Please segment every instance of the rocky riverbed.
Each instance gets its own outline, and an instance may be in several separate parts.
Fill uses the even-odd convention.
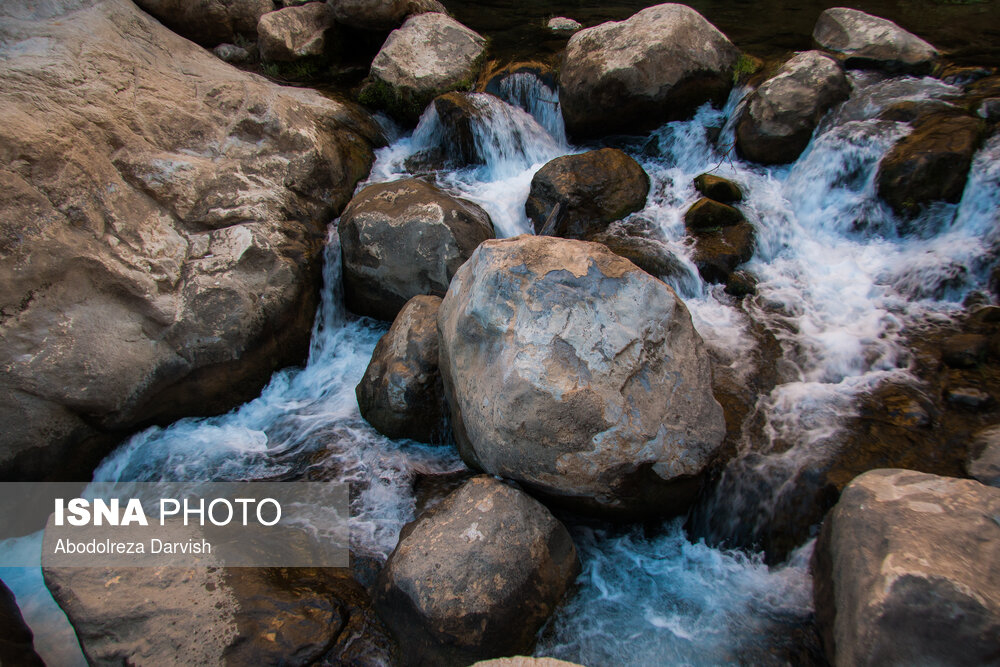
[[[990,25],[977,4],[938,8],[955,22],[928,28],[927,16],[820,6],[740,24],[730,11],[676,4],[575,8],[443,5],[435,0],[238,1],[14,0],[0,7],[3,193],[0,329],[0,480],[180,481],[299,480],[351,484],[351,569],[1,569],[2,663],[454,665],[531,654],[583,664],[988,664],[1000,650],[1000,453],[1000,236],[1000,82]],[[38,534],[0,544],[2,552],[38,550]]]

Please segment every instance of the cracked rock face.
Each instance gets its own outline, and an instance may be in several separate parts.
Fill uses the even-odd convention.
[[[140,424],[225,411],[256,394],[276,368],[301,361],[306,352],[316,303],[325,226],[346,203],[357,180],[367,173],[377,129],[365,115],[308,90],[283,88],[234,69],[121,0],[57,2],[36,6],[26,1],[5,3],[0,11],[0,102],[6,113],[0,132],[0,259],[0,422],[6,426],[0,450],[0,479],[84,478],[115,441]]]
[[[545,496],[584,511],[618,514],[657,514],[683,511],[698,489],[701,474],[718,449],[724,434],[723,411],[712,395],[709,359],[685,306],[669,287],[599,244],[550,237],[521,236],[511,239],[484,242],[456,275],[438,313],[439,360],[456,438],[463,458],[474,467],[516,481]]]
[[[996,660],[1000,625],[1000,490],[977,482],[897,469],[870,470],[850,482],[825,520],[815,548],[813,567],[817,617],[828,655],[836,665],[986,664]]]
[[[531,653],[537,633],[580,571],[576,551],[567,530],[544,506],[525,493],[486,475],[471,479],[402,531],[400,540],[377,580],[374,596],[377,610],[399,639],[405,665],[467,665],[479,659]]]

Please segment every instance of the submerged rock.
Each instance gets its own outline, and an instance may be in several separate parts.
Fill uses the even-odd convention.
[[[410,16],[430,12],[447,13],[446,7],[436,0],[328,0],[337,22],[343,25],[366,30],[387,31],[397,28]]]
[[[427,443],[442,441],[445,418],[443,389],[438,366],[438,337],[436,324],[441,298],[434,296],[420,295],[409,300],[394,321],[389,331],[379,340],[361,383],[357,384],[356,392],[362,416],[379,432],[391,438],[408,438]]]
[[[285,8],[265,14],[261,17],[257,27],[258,44],[262,61],[268,62],[287,62],[307,58],[314,58],[324,56],[329,48],[328,35],[334,24],[333,17],[326,3],[318,2],[311,2],[303,5]]]
[[[722,409],[712,396],[710,362],[685,306],[669,287],[600,245],[551,237],[524,236],[485,242],[456,275],[439,311],[440,363],[456,439],[463,458],[475,468],[518,481],[534,491],[584,511],[621,514],[682,513],[700,487],[700,476],[718,449],[725,431]]]
[[[969,475],[984,484],[995,487],[1000,487],[1000,425],[987,428],[976,433],[969,448],[969,457],[966,468]]]
[[[0,104],[5,110],[0,142],[13,158],[0,166],[0,286],[0,423],[6,424],[0,450],[0,479],[89,478],[94,465],[132,428],[193,415],[222,413],[258,394],[275,369],[302,362],[307,352],[318,295],[325,225],[346,204],[357,181],[369,171],[378,128],[359,108],[336,102],[310,90],[280,87],[227,65],[202,48],[176,35],[124,0],[65,3],[73,10],[32,21],[18,18],[32,13],[15,0],[0,5]]]
[[[961,198],[973,158],[983,139],[983,122],[969,115],[953,113],[930,113],[915,121],[912,133],[898,141],[882,159],[876,176],[878,193],[898,215],[914,216],[926,205],[936,201],[957,203]]]
[[[846,77],[836,61],[816,51],[808,51],[796,55],[784,64],[775,75],[764,82],[749,97],[737,125],[736,146],[741,155],[753,161],[765,164],[787,163],[796,160],[808,144],[817,125],[829,108],[849,96],[850,88]]]
[[[274,9],[273,0],[137,0],[136,4],[179,35],[210,48],[222,43],[235,43],[238,37],[256,39],[259,18]]]
[[[724,204],[731,204],[740,202],[743,198],[743,193],[739,186],[731,180],[711,174],[705,173],[698,176],[694,179],[694,183],[695,189],[705,197]]]
[[[655,127],[667,120],[685,118],[707,100],[722,102],[732,85],[732,73],[740,53],[727,38],[695,10],[680,4],[662,4],[642,10],[625,21],[605,23],[574,34],[567,46],[560,74],[560,99],[568,133],[577,138],[596,137],[617,133],[638,133]]]
[[[33,633],[24,620],[13,593],[8,589],[4,582],[0,581],[0,639],[0,664],[22,667],[44,667],[44,663],[35,651],[33,643]]]
[[[452,197],[436,187],[418,179],[405,179],[368,186],[357,194],[341,215],[339,227],[343,259],[343,277],[346,305],[353,312],[389,321],[394,319],[409,299],[422,294],[444,296],[454,274],[481,242],[495,236],[489,215],[478,206],[465,200]]]
[[[219,665],[223,664],[260,665],[349,664],[371,666],[395,663],[397,648],[377,617],[364,590],[344,569],[320,568],[116,568],[65,567],[43,569],[45,582],[76,632],[82,651],[91,664],[119,664],[142,665],[177,664]]]
[[[874,470],[854,479],[844,490],[835,508],[828,514],[816,544],[813,563],[816,615],[830,661],[837,665],[985,664],[995,660],[1000,650],[1000,582],[995,565],[1000,561],[1000,534],[996,517],[1000,516],[1000,490],[974,482],[898,469]]]
[[[844,56],[848,67],[875,67],[894,72],[902,71],[918,74],[928,74],[938,56],[936,49],[930,44],[888,20],[858,10],[842,7],[828,8],[820,14],[813,32],[813,38],[820,47]]]
[[[415,125],[426,105],[437,96],[453,90],[469,89],[472,85],[482,61],[486,46],[486,39],[443,13],[423,13],[409,18],[399,29],[393,31],[372,63],[370,74],[372,81],[362,92],[362,102],[384,108],[404,123]]]
[[[650,178],[635,160],[619,149],[606,148],[579,154],[560,157],[548,162],[533,176],[525,210],[537,233],[571,238],[584,239],[593,234],[602,232],[609,224],[643,208],[650,188]]]

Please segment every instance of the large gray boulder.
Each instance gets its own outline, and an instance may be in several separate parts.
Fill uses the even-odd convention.
[[[538,631],[580,572],[575,547],[565,527],[546,508],[525,493],[486,475],[472,478],[429,511],[403,529],[399,542],[378,578],[374,592],[376,608],[405,648],[404,665],[465,666],[479,659],[531,652]]]
[[[533,176],[525,210],[537,233],[580,239],[602,232],[613,222],[644,208],[650,187],[649,176],[635,160],[619,149],[606,148],[578,154],[563,156],[548,162]]]
[[[444,296],[454,274],[481,242],[495,236],[492,223],[487,213],[473,203],[450,196],[438,188],[417,178],[370,185],[360,191],[351,201],[340,218],[339,227],[343,259],[343,279],[346,305],[353,312],[392,322],[409,299],[422,294]]]
[[[484,242],[456,275],[439,311],[439,360],[457,442],[463,458],[475,468],[518,481],[531,490],[576,508],[600,513],[637,515],[683,511],[699,488],[701,474],[717,452],[724,434],[723,411],[712,395],[710,362],[685,306],[669,287],[599,244],[550,237],[521,236],[517,238]]]
[[[306,58],[317,58],[326,55],[329,47],[328,32],[334,27],[334,19],[326,3],[318,2],[312,2],[299,6],[288,7],[265,14],[261,17],[257,27],[258,45],[261,57],[266,62],[288,62]]]
[[[932,45],[900,27],[893,22],[861,11],[844,7],[828,8],[821,13],[814,28],[813,38],[821,48],[843,56],[848,67],[874,67],[896,72],[929,73],[939,54]]]
[[[655,127],[666,121],[686,117],[707,100],[723,101],[732,84],[732,73],[740,52],[723,34],[692,8],[679,4],[663,4],[644,9],[623,22],[609,22],[578,32],[569,40],[560,72],[560,100],[567,131],[576,138],[595,137],[615,133],[636,133]]]
[[[392,639],[375,614],[367,594],[346,570],[327,568],[225,568],[145,567],[125,568],[67,567],[43,569],[46,585],[72,625],[90,665],[278,665],[349,664],[370,667],[393,663],[396,650]]]
[[[839,501],[826,518],[816,545],[813,563],[817,618],[829,658],[837,666],[888,665],[966,665],[995,663],[1000,655],[1000,564],[1000,490],[976,482],[896,469],[879,469],[857,476],[843,491]]]
[[[438,337],[436,324],[441,298],[436,296],[420,295],[409,300],[394,321],[390,329],[379,341],[363,378],[355,389],[361,414],[377,431],[391,438],[408,438],[426,443],[441,442],[444,438],[445,404],[438,364]]]
[[[774,76],[767,80],[750,95],[737,126],[737,150],[747,159],[764,164],[788,163],[796,160],[808,144],[817,125],[829,108],[850,96],[850,86],[840,66],[834,59],[815,51],[807,51],[796,55],[785,63]]]
[[[447,9],[437,0],[327,0],[338,23],[355,28],[378,31],[387,31],[397,28],[411,15],[433,12],[447,14]]]
[[[412,16],[398,29],[393,31],[373,61],[370,72],[371,83],[366,86],[361,95],[362,102],[384,108],[404,123],[415,124],[426,106],[432,99],[446,92],[470,88],[482,63],[486,47],[486,39],[443,13],[430,12]]]
[[[345,205],[358,179],[369,170],[377,127],[363,112],[309,90],[284,88],[235,69],[193,43],[175,35],[125,0],[32,2],[12,0],[0,6],[0,105],[4,110],[0,139],[6,159],[0,167],[0,368],[0,424],[0,479],[88,478],[94,466],[132,427],[186,416],[223,412],[256,395],[276,368],[301,362],[306,355],[318,294],[325,225]]]
[[[173,31],[206,47],[213,47],[221,43],[233,43],[240,37],[256,39],[257,24],[261,16],[275,8],[272,0],[137,0],[136,4],[159,20]]]

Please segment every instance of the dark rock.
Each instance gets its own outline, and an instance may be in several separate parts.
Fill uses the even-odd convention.
[[[913,216],[925,205],[935,201],[956,203],[960,200],[973,157],[982,140],[983,129],[982,121],[967,115],[941,113],[928,115],[916,123],[912,133],[898,141],[882,159],[877,176],[878,193],[897,214]]]
[[[946,390],[945,394],[945,398],[947,402],[958,407],[965,408],[971,410],[982,410],[990,406],[993,402],[993,398],[987,393],[979,389],[972,387],[957,387]]]
[[[877,68],[893,72],[906,72],[916,74],[929,74],[939,54],[933,46],[890,21],[853,9],[837,7],[828,9],[821,13],[813,32],[813,38],[819,46],[844,57],[848,67]]]
[[[368,186],[357,194],[341,215],[339,227],[343,259],[343,276],[346,306],[353,312],[391,322],[410,298],[423,294],[444,296],[453,275],[483,240],[495,237],[492,222],[486,212],[472,202],[452,197],[436,187],[418,179],[405,179]]]
[[[1000,425],[996,425],[983,429],[976,433],[969,447],[969,456],[965,466],[969,475],[984,484],[995,487],[1000,487]]]
[[[897,122],[912,123],[935,113],[948,112],[954,113],[957,109],[954,105],[939,99],[929,99],[925,100],[907,100],[895,103],[885,108],[879,115],[879,119]]]
[[[734,271],[728,278],[726,282],[725,292],[739,299],[747,296],[751,296],[757,294],[757,280],[753,275],[746,271]]]
[[[442,502],[405,527],[378,580],[375,595],[377,609],[405,648],[403,659],[405,665],[467,665],[479,659],[531,653],[537,633],[571,585],[580,570],[575,548],[566,528],[543,506],[525,493],[486,475],[472,478]]]
[[[258,45],[262,61],[268,62],[289,62],[307,58],[318,58],[326,55],[330,47],[328,34],[334,25],[333,17],[326,3],[320,2],[311,2],[300,6],[288,7],[262,15],[257,27]]]
[[[725,227],[746,223],[744,215],[736,208],[706,197],[699,200],[689,208],[684,217],[685,225],[689,233],[696,234],[713,231]]]
[[[484,163],[484,159],[477,149],[473,129],[475,121],[482,117],[482,111],[476,100],[475,95],[470,93],[450,92],[435,98],[433,104],[445,134],[442,144],[443,156],[447,162],[457,167]]]
[[[687,271],[683,264],[662,241],[633,233],[629,226],[620,221],[612,223],[605,231],[591,236],[588,240],[603,245],[617,255],[630,261],[651,275],[665,280],[672,277],[683,276]]]
[[[363,588],[344,569],[272,568],[101,568],[67,567],[43,569],[45,582],[75,630],[83,651],[90,664],[217,664],[264,665],[347,664],[374,666],[393,663],[398,659],[394,642],[378,619]]]
[[[724,284],[739,265],[752,259],[755,247],[755,231],[749,223],[743,222],[738,224],[707,232],[699,232],[694,238],[694,261],[703,279],[708,282]]]
[[[711,174],[705,173],[698,176],[694,179],[694,188],[705,197],[724,204],[739,203],[743,198],[743,193],[739,186],[731,180]]]
[[[956,368],[972,368],[983,362],[988,351],[989,342],[986,336],[975,334],[959,334],[946,339],[942,344],[942,359],[949,366]]]
[[[35,651],[33,644],[33,633],[24,620],[13,594],[1,580],[0,583],[0,664],[15,667],[44,667],[44,663]]]
[[[976,114],[990,122],[995,122],[1000,121],[1000,97],[985,98],[977,107]]]
[[[397,28],[410,16],[430,12],[447,13],[446,7],[436,0],[328,0],[337,23],[353,28],[385,32]]]
[[[252,61],[253,57],[249,51],[241,47],[231,44],[220,44],[211,51],[219,58],[224,61],[234,65],[241,65],[246,64]]]
[[[816,544],[813,563],[816,616],[831,663],[838,665],[969,665],[994,663],[1000,649],[1000,585],[995,564],[1000,561],[1000,533],[996,522],[1000,512],[1000,490],[975,482],[897,469],[880,469],[863,474],[848,485],[834,509],[828,514]]]
[[[439,311],[440,365],[459,453],[472,467],[516,481],[556,501],[589,512],[626,515],[682,513],[698,491],[701,475],[719,448],[724,434],[723,412],[711,393],[710,362],[687,311],[672,289],[598,244],[541,236],[524,236],[484,243],[457,274]],[[685,392],[670,390],[681,382]]]
[[[532,220],[536,233],[541,233],[555,208],[559,207],[552,230],[546,230],[550,235],[581,239],[603,231],[609,224],[644,208],[650,185],[649,177],[636,161],[619,149],[605,148],[599,150],[556,158],[545,165],[534,175],[525,208],[527,216]]]
[[[394,321],[391,328],[379,341],[363,378],[356,389],[361,414],[377,431],[391,438],[408,438],[427,443],[442,442],[445,418],[443,388],[438,367],[438,337],[436,325],[437,313],[441,301],[440,297],[421,295],[409,300]]]
[[[137,5],[175,32],[210,49],[220,43],[235,43],[239,37],[255,39],[258,21],[262,15],[275,9],[272,0],[138,0]]]
[[[808,51],[794,56],[750,95],[737,124],[736,143],[738,152],[748,159],[763,164],[779,164],[795,161],[808,144],[817,125],[829,108],[849,96],[850,88],[845,75],[835,60],[817,51]]]
[[[581,138],[623,133],[640,133],[660,125],[665,121],[687,117],[706,101],[723,101],[732,85],[732,74],[740,53],[727,38],[695,10],[681,4],[663,4],[644,9],[625,21],[607,23],[577,32],[569,40],[560,72],[560,99],[567,130],[571,136]]]

